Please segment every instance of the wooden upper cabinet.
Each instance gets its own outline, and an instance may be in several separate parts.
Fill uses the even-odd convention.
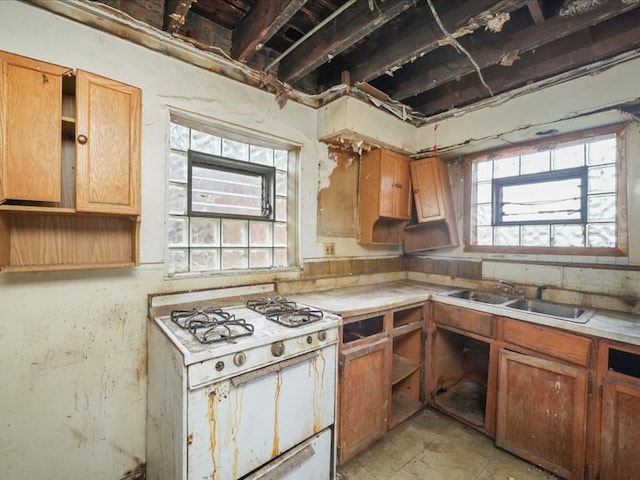
[[[61,159],[62,76],[68,73],[70,69],[0,51],[0,203],[9,200],[17,200],[51,202],[59,202],[61,197]]]
[[[409,220],[411,216],[411,186],[409,166],[409,158],[394,152],[383,149],[375,149],[364,154],[361,161],[361,195],[365,203],[361,203],[361,208],[374,208],[378,216],[388,218]]]
[[[402,233],[404,226],[411,217],[411,185],[409,165],[410,159],[397,153],[383,149],[374,149],[364,154],[360,161],[358,209],[359,221],[358,242],[364,244],[384,244],[389,245],[402,243]]]
[[[413,182],[413,191],[416,205],[417,219],[419,223],[444,220],[447,218],[446,203],[450,203],[451,196],[446,167],[442,161],[434,157],[412,162],[410,165]]]
[[[137,88],[97,75],[78,70],[76,84],[76,210],[84,212],[123,214],[138,215],[140,210],[140,145],[141,91]]]
[[[411,177],[416,211],[417,223],[407,226],[404,233],[403,244],[405,253],[409,253],[447,247],[454,247],[459,245],[458,233],[447,168],[444,162],[435,156],[416,161],[410,162]]]

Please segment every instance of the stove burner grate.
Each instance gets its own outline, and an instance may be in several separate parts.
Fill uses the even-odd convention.
[[[276,311],[266,314],[267,319],[287,327],[298,327],[323,319],[323,312],[318,310],[313,310],[307,307],[290,310]]]
[[[243,319],[236,318],[235,315],[218,308],[209,307],[202,310],[194,309],[188,311],[184,310],[176,310],[171,312],[171,320],[176,324],[182,328],[189,331],[200,343],[209,344],[228,341],[243,337],[252,335],[254,331],[254,326],[248,323]]]
[[[265,315],[268,315],[274,312],[292,311],[298,308],[295,302],[290,301],[283,297],[279,296],[278,297],[261,299],[249,300],[246,305],[249,309]]]

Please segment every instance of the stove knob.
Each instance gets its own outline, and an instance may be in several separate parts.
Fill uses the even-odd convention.
[[[272,345],[271,351],[273,355],[273,356],[278,357],[282,356],[284,354],[285,348],[285,347],[283,342],[277,342]]]
[[[240,353],[236,353],[233,360],[234,364],[238,367],[240,367],[244,365],[246,361],[246,355],[242,352],[238,352]]]
[[[218,361],[215,365],[215,370],[219,372],[223,370],[225,367],[225,365],[223,361]]]
[[[318,337],[320,341],[325,341],[327,339],[327,335],[326,331],[323,330],[318,333]]]
[[[310,335],[308,336],[307,336],[306,340],[307,344],[312,344],[313,340],[312,336]]]

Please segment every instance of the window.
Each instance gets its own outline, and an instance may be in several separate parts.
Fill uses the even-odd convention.
[[[296,161],[296,151],[292,147],[178,118],[173,118],[170,127],[170,145],[168,199],[169,206],[167,271],[169,275],[191,272],[210,272],[234,270],[283,268],[294,264],[295,239],[290,228],[289,214],[296,211],[290,203],[295,197],[290,190],[290,172]]]
[[[622,232],[624,196],[617,172],[621,171],[622,159],[619,134],[598,132],[587,136],[568,138],[481,155],[467,162],[466,187],[465,245],[468,251],[531,253],[557,253],[599,255],[621,255],[626,247],[626,238]]]

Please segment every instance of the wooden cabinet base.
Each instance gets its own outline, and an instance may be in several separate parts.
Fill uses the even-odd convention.
[[[139,263],[137,255],[138,250],[139,222],[137,217],[68,215],[62,214],[57,215],[0,211],[0,271],[12,272],[29,271],[62,270],[135,266]]]
[[[586,428],[588,375],[587,371],[546,360],[501,349],[499,357],[499,385],[497,403],[496,445],[538,465],[566,479],[584,479],[586,447]]]

